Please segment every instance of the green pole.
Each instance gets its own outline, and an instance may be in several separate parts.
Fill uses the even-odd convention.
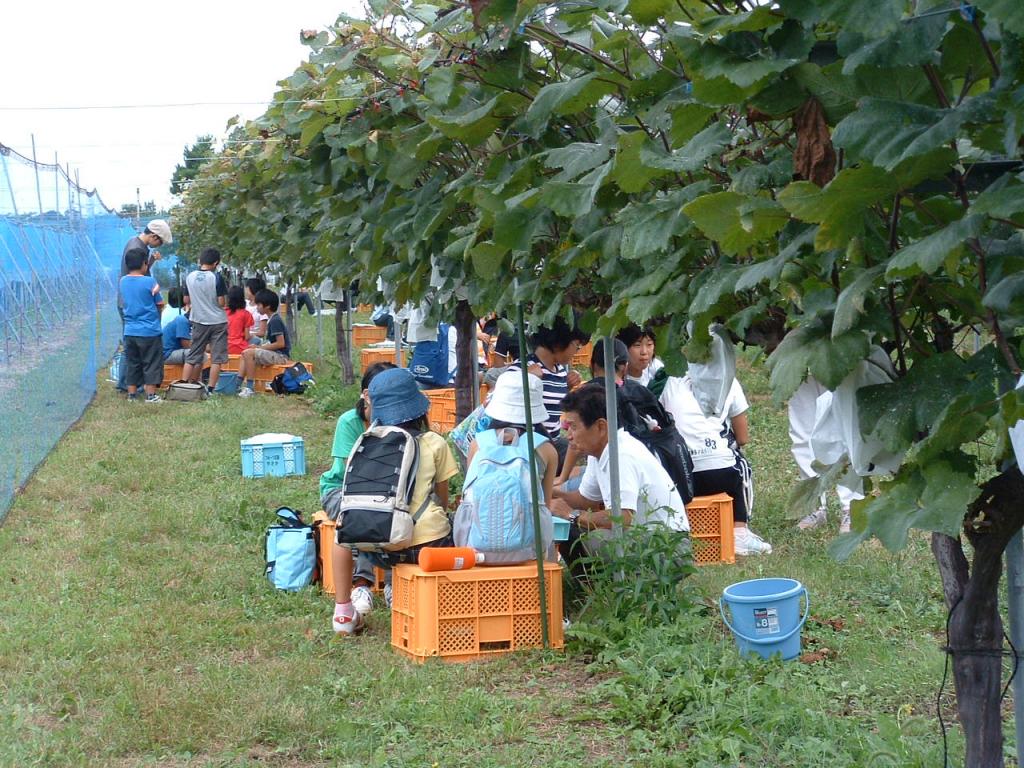
[[[614,338],[609,334],[597,342],[603,344],[605,393],[606,397],[606,419],[608,426],[608,446],[612,524],[617,533],[622,534],[622,515],[619,466],[617,400],[617,387],[615,377],[614,350]],[[623,562],[623,547],[621,537],[616,537],[616,550],[618,562]],[[625,571],[621,567],[615,575],[620,582],[625,580]]]
[[[524,306],[522,302],[518,303],[517,328],[520,352],[520,365],[524,390],[524,405],[527,417],[526,436],[530,461],[531,492],[535,535],[535,549],[538,573],[538,584],[543,644],[545,648],[550,648],[550,641],[544,566],[544,548],[541,532],[539,481],[534,452],[535,446],[532,424],[527,359],[527,350],[525,333]]]

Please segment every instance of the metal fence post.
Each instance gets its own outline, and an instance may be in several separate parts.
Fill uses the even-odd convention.
[[[535,552],[537,561],[538,583],[542,631],[543,648],[550,648],[550,635],[544,567],[544,554],[541,527],[538,472],[536,467],[534,435],[532,425],[528,423],[524,426],[530,460],[531,493],[535,536]],[[524,408],[528,418],[531,411],[525,333],[524,306],[520,302],[517,314],[517,330],[520,346],[520,366],[524,391]]]

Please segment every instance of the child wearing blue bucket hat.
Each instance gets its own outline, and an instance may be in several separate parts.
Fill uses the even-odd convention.
[[[407,368],[395,368],[382,371],[369,383],[368,395],[373,421],[385,426],[395,426],[410,432],[416,437],[419,456],[410,508],[424,510],[416,519],[411,543],[406,549],[364,553],[373,565],[388,569],[398,564],[417,562],[420,549],[426,546],[452,546],[451,528],[446,511],[449,494],[448,482],[459,470],[445,438],[429,429],[427,418],[430,403]],[[364,618],[351,601],[353,566],[352,550],[347,547],[338,547],[334,549],[333,568],[336,604],[332,624],[335,634],[346,636],[359,632],[364,627]]]

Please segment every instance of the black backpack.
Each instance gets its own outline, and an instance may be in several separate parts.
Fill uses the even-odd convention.
[[[410,508],[419,464],[418,432],[374,423],[356,442],[350,452],[342,488],[330,492],[323,500],[324,512],[336,522],[336,539],[339,544],[351,545],[365,551],[394,551],[411,547],[415,523],[425,511],[433,497],[429,493],[416,511]]]
[[[671,478],[684,503],[689,504],[694,497],[693,462],[688,446],[676,427],[672,416],[648,388],[636,382],[626,380],[621,387],[616,386],[619,426],[642,443],[656,456]],[[604,381],[594,380],[602,386]]]

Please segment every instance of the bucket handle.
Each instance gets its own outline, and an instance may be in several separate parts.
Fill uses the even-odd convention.
[[[797,625],[790,631],[784,635],[780,636],[772,636],[769,638],[752,638],[738,631],[731,623],[727,617],[724,610],[724,598],[720,596],[719,601],[720,613],[724,623],[731,632],[735,635],[742,638],[747,642],[758,645],[762,645],[779,643],[788,639],[803,627],[809,614],[809,595],[805,586],[801,588],[805,604],[803,614]]]

